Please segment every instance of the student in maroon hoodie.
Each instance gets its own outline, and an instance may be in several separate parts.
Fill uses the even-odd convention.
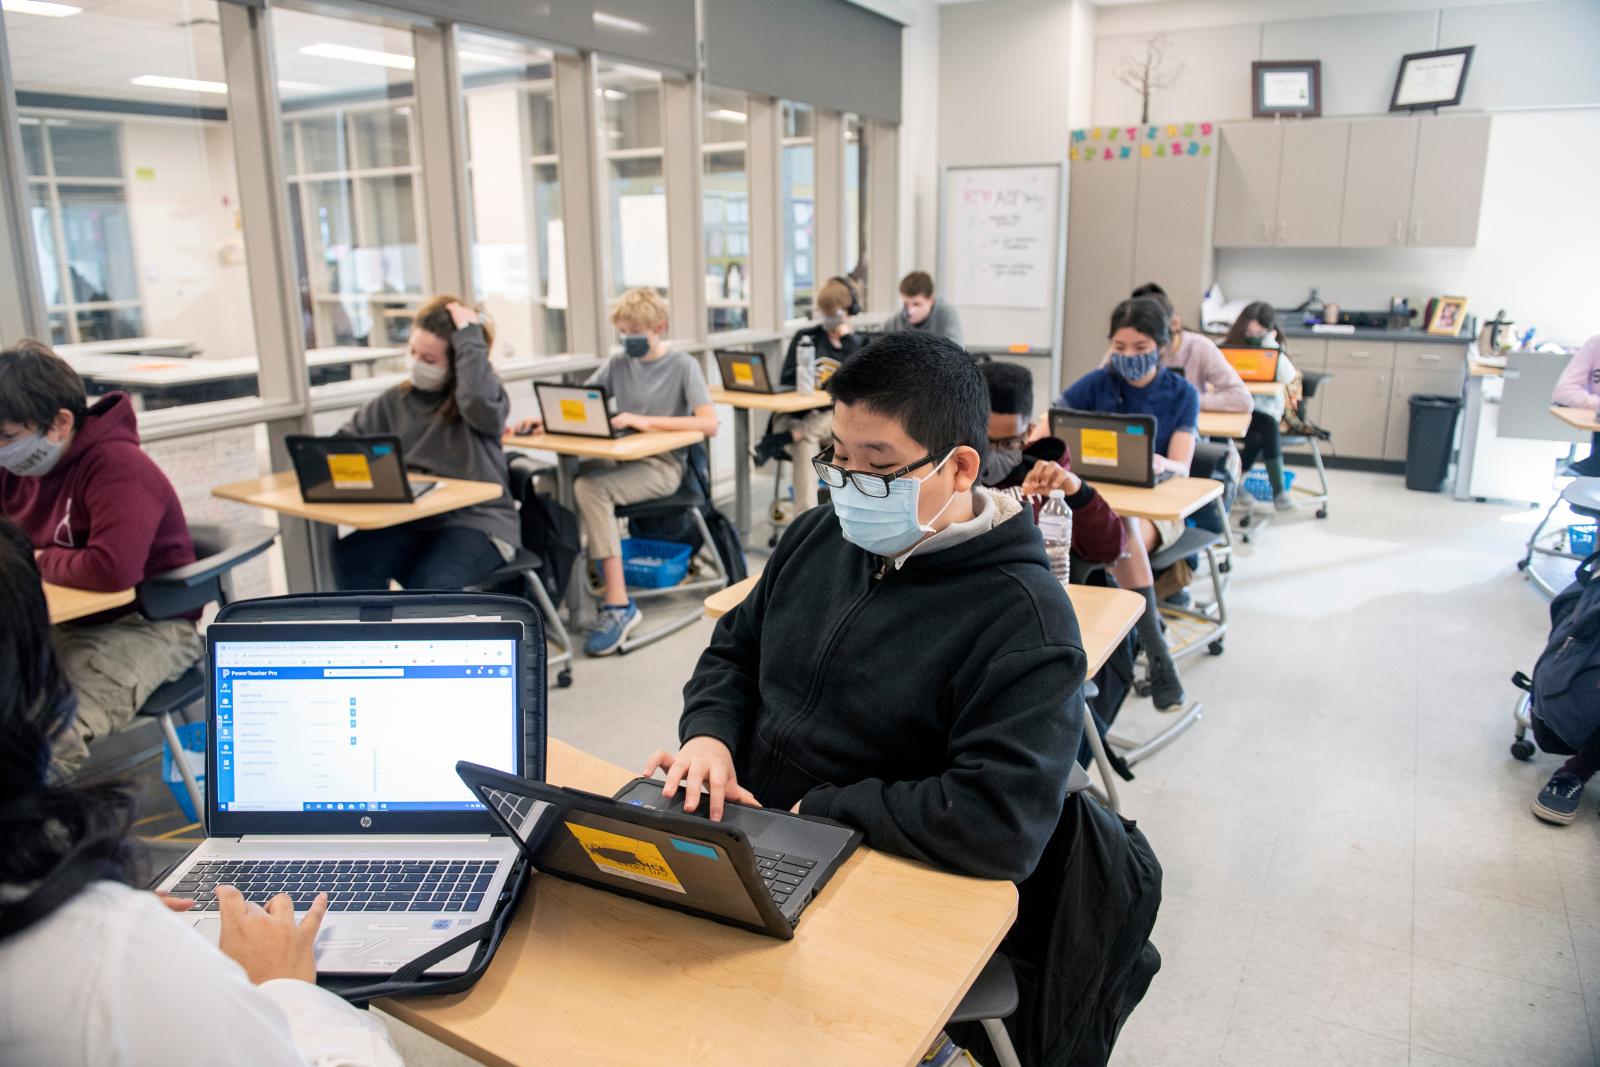
[[[78,373],[40,342],[26,341],[0,355],[0,513],[18,525],[32,541],[44,581],[75,588],[104,591],[132,588],[148,577],[194,561],[195,554],[180,503],[170,482],[140,447],[133,405],[124,393],[113,393],[88,406]],[[88,742],[124,726],[156,687],[177,677],[200,657],[201,643],[192,620],[149,620],[131,607],[56,627],[58,653],[79,697],[76,726],[59,737],[52,757],[56,773],[67,777],[86,759]]]

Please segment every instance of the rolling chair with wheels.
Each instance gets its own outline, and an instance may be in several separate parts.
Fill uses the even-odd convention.
[[[575,646],[541,577],[543,562],[536,554],[519,545],[515,556],[485,577],[467,587],[465,591],[490,591],[515,583],[521,586],[520,594],[537,606],[546,622],[547,636],[553,639],[561,651],[547,660],[547,669],[560,668],[555,673],[557,688],[566,688],[572,684],[572,664],[575,653]],[[512,453],[507,456],[509,491],[520,509],[537,491],[537,476],[543,468],[535,461],[524,454]]]
[[[690,578],[677,585],[658,589],[632,588],[629,593],[636,601],[684,593],[720,589],[728,586],[728,574],[702,510],[711,506],[709,487],[702,475],[705,468],[705,444],[695,444],[688,449],[683,480],[675,494],[653,500],[617,506],[613,511],[619,520],[658,519],[687,515],[701,539],[700,556],[706,557],[712,572],[708,578]],[[642,634],[631,635],[616,649],[620,655],[669,636],[703,618],[703,596],[695,599],[692,606],[682,613]]]
[[[136,605],[147,618],[159,620],[191,614],[212,603],[225,604],[232,598],[231,570],[265,552],[277,537],[277,528],[254,524],[189,523],[196,561],[147,579],[136,587]],[[176,679],[157,687],[139,708],[134,725],[106,739],[114,744],[116,738],[139,727],[137,720],[155,720],[179,770],[196,813],[205,811],[204,794],[184,757],[175,719],[205,699],[206,681],[203,663],[196,663]],[[84,774],[94,777],[119,775],[161,753],[160,743],[113,760],[96,759],[93,750]]]
[[[1600,522],[1600,477],[1578,477],[1566,486],[1550,507],[1528,540],[1524,557],[1516,565],[1547,596],[1554,597],[1559,590],[1530,565],[1535,555],[1548,555],[1580,562],[1585,558],[1564,549],[1540,545],[1539,540],[1558,507],[1564,503],[1577,515]]]

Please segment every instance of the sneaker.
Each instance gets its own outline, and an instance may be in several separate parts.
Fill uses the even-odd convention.
[[[1532,807],[1533,814],[1542,820],[1553,824],[1566,825],[1573,822],[1580,805],[1585,786],[1584,781],[1577,776],[1569,773],[1558,771],[1550,779],[1534,800]]]
[[[761,467],[771,460],[787,458],[789,445],[793,442],[790,435],[782,433],[768,433],[750,449],[751,456],[756,466]]]
[[[1280,512],[1294,510],[1297,506],[1290,493],[1286,491],[1276,493],[1273,500],[1274,508]]]
[[[1181,711],[1185,704],[1185,693],[1175,665],[1169,657],[1151,657],[1147,655],[1152,700],[1158,712],[1167,713]]]
[[[1185,588],[1170,596],[1162,599],[1161,604],[1170,607],[1180,609],[1190,609],[1193,604],[1193,598],[1189,590]]]
[[[586,641],[585,652],[588,656],[595,657],[608,655],[618,651],[628,635],[642,619],[642,613],[631,598],[627,606],[601,605],[599,622]]]

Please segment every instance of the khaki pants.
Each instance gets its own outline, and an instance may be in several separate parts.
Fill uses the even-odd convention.
[[[794,494],[797,513],[815,507],[818,502],[818,480],[811,461],[832,441],[833,410],[829,408],[792,416],[780,416],[773,426],[776,432],[799,431],[789,449],[792,461]]]
[[[587,461],[581,465],[574,487],[575,500],[590,559],[599,560],[619,556],[621,552],[619,523],[613,510],[618,506],[648,501],[671,495],[679,489],[684,477],[682,462],[673,454],[620,463],[605,460]]]
[[[73,774],[87,759],[89,742],[110,734],[130,723],[147,698],[162,684],[175,679],[200,659],[203,645],[193,622],[183,619],[151,621],[134,611],[111,621],[88,625],[64,624],[54,629],[61,666],[78,696],[78,710],[74,725],[56,740],[53,756],[54,771],[63,779]]]

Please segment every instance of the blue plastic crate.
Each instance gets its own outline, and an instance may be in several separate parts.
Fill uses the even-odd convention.
[[[625,579],[628,585],[638,588],[655,589],[666,588],[680,584],[686,575],[691,554],[690,546],[680,543],[628,537],[621,542]]]
[[[1244,477],[1243,488],[1255,499],[1264,503],[1271,503],[1273,496],[1269,478],[1264,467],[1258,466],[1252,468]],[[1296,474],[1291,470],[1284,470],[1284,487],[1286,492],[1292,488]]]
[[[1593,523],[1585,524],[1572,524],[1567,527],[1568,550],[1574,555],[1587,556],[1593,552],[1595,548],[1597,524]]]
[[[206,781],[205,754],[206,742],[206,724],[202,722],[177,724],[176,731],[184,751],[181,757],[187,761],[203,793]],[[200,822],[201,815],[193,809],[193,805],[170,746],[163,745],[162,776],[183,814],[192,822]]]

